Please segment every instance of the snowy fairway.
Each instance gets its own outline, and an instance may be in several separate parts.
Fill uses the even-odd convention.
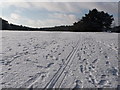
[[[86,33],[60,32],[14,32],[4,31],[1,36],[0,41],[2,41],[2,51],[0,54],[2,57],[0,60],[0,66],[2,66],[2,72],[0,72],[0,77],[2,77],[2,81],[1,84],[3,88],[31,88],[29,87],[38,88],[72,88],[76,87],[83,88],[108,87],[112,88],[117,87],[118,83],[118,34],[112,33]]]

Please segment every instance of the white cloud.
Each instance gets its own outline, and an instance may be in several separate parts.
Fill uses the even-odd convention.
[[[84,9],[90,10],[89,9],[97,8],[98,10],[102,10],[107,12],[111,14],[116,14],[118,9],[117,4],[112,2],[113,3],[101,3],[101,4],[96,2],[92,3],[88,2],[74,3],[76,2],[69,3],[71,2],[62,3],[58,2],[52,3],[54,2],[45,3],[47,2],[20,2],[22,3],[18,2],[13,2],[16,1],[17,0],[12,0],[14,1],[12,2],[3,4],[2,6],[6,8],[7,7],[8,9],[10,5],[11,6],[19,7],[19,11],[18,9],[15,9],[19,12],[21,8],[26,8],[32,10],[46,10],[50,12],[53,12],[53,14],[49,14],[50,18],[48,18],[44,20],[36,20],[36,21],[29,18],[25,18],[19,14],[18,14],[15,12],[11,13],[10,18],[6,19],[9,21],[14,23],[26,25],[36,27],[52,26],[59,25],[67,25],[71,24],[76,21],[76,16],[73,14],[67,14],[70,13],[81,13],[83,8]],[[21,1],[25,1],[27,0],[23,0]],[[8,1],[10,0],[6,0]],[[53,1],[55,0],[51,0]],[[19,1],[21,0],[18,0]]]
[[[33,9],[34,11],[34,9],[43,10],[51,11],[56,12],[54,11],[61,12],[81,12],[81,9],[90,9],[97,8],[97,9],[106,11],[111,12],[115,12],[113,13],[117,12],[118,8],[117,9],[117,4],[115,2],[103,3],[102,4],[95,2],[94,3],[88,2],[81,2],[77,3],[73,2],[73,3],[68,2],[62,3],[64,2],[59,3],[61,2],[54,2],[56,3],[52,2],[11,2],[7,3],[3,3],[2,5],[3,9],[7,7],[10,8],[8,7],[13,6],[21,8]],[[21,0],[24,1],[26,0]],[[10,0],[6,0],[8,1]]]
[[[72,12],[77,11],[77,8],[72,7],[71,4],[73,3],[66,3],[54,2],[56,3],[52,2],[48,2],[50,3],[44,2],[39,3],[35,2],[31,2],[30,5],[31,3],[32,8],[39,9],[39,10],[43,10],[43,9],[48,11],[52,11],[63,12]]]
[[[76,21],[76,16],[72,14],[59,13],[56,13],[48,15],[52,18],[57,19],[64,21],[67,21],[68,23],[72,23]]]
[[[30,2],[2,2],[1,8],[2,6],[3,10],[5,8],[10,8],[8,7],[13,6],[21,8],[28,8],[29,9],[31,7],[29,3]]]
[[[11,19],[18,20],[20,20],[21,16],[17,14],[13,13],[11,15]]]
[[[70,14],[70,15],[56,13],[52,15],[49,15],[52,17],[44,20],[35,20],[28,18],[24,18],[26,17],[20,16],[20,15],[16,13],[12,13],[9,18],[7,17],[3,17],[3,19],[5,19],[9,21],[9,23],[17,24],[18,25],[23,25],[31,27],[50,27],[62,25],[72,25],[73,22],[77,20],[74,20],[77,18],[75,16]],[[50,19],[53,17],[54,17],[54,19]]]
[[[35,20],[27,19],[27,26],[29,23],[29,26],[38,27],[50,27],[64,25],[72,25],[74,21],[75,22],[76,21],[76,17],[73,15],[57,14],[58,13],[51,15],[50,14],[51,18],[43,20]],[[54,18],[55,19],[52,18],[53,16]]]

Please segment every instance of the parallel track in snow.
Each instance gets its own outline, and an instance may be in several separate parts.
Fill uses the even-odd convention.
[[[67,72],[67,67],[70,67],[68,66],[72,63],[71,62],[73,59],[78,49],[80,42],[80,37],[76,45],[72,51],[71,52],[66,59],[65,65],[64,65],[61,67],[59,69],[53,77],[46,85],[43,90],[47,88],[58,88],[61,84],[65,77]]]
[[[80,38],[79,38],[76,45],[75,46],[68,56],[67,55],[66,61],[63,66],[60,67],[50,80],[45,86],[43,89],[43,90],[47,88],[53,88],[60,85],[64,79],[64,76],[66,76],[65,72],[66,74],[66,71],[65,71],[73,59],[78,49],[80,42]],[[27,88],[32,88],[35,83],[39,81],[40,77],[41,76],[37,77],[37,79],[28,85]],[[61,80],[62,80],[62,81],[61,82]]]
[[[46,84],[43,88],[43,90],[45,90],[47,88],[61,88],[61,86],[64,80],[67,75],[68,70],[69,72],[69,67],[74,58],[79,47],[80,44],[81,46],[80,42],[82,38],[81,36],[78,41],[77,42],[77,43],[70,53],[69,54],[66,59],[66,61],[63,66],[61,66],[53,76]],[[41,75],[38,75],[34,77],[36,79],[32,80],[28,80],[25,84],[24,86],[23,84],[24,87],[31,88],[38,82],[39,82],[40,78],[41,80]],[[99,43],[104,45],[102,42],[96,41],[96,43]]]

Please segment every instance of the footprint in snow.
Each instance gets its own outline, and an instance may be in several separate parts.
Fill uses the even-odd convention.
[[[46,68],[48,68],[55,63],[49,63]]]
[[[95,59],[92,63],[96,63],[98,60],[99,59]]]
[[[37,65],[38,68],[43,68],[43,66]]]
[[[58,56],[61,56],[61,53],[59,53]]]
[[[75,84],[76,82],[76,84],[74,88],[72,90],[80,89],[82,86],[81,84],[83,83],[79,80],[76,80]]]
[[[102,76],[101,74],[101,78],[105,78],[107,76],[103,74]]]
[[[80,66],[80,70],[83,74],[83,65]]]
[[[106,65],[109,65],[111,63],[108,61],[106,61]]]
[[[107,69],[107,72],[113,75],[113,76],[117,76],[118,74],[118,70],[114,67],[110,68],[112,69]]]
[[[106,84],[107,81],[105,80],[100,80],[98,84],[98,85],[102,85]]]

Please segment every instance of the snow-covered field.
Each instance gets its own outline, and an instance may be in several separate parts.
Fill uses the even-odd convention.
[[[2,71],[0,72],[0,76],[2,81],[0,85],[2,85],[2,88],[32,88],[30,87],[37,88],[91,88],[95,88],[104,87],[113,88],[117,87],[118,83],[118,34],[116,33],[86,33],[60,32],[32,32],[4,31],[1,36],[0,41],[2,41],[2,52],[0,52],[0,56],[2,56],[2,58],[0,58],[0,66],[2,66]]]

